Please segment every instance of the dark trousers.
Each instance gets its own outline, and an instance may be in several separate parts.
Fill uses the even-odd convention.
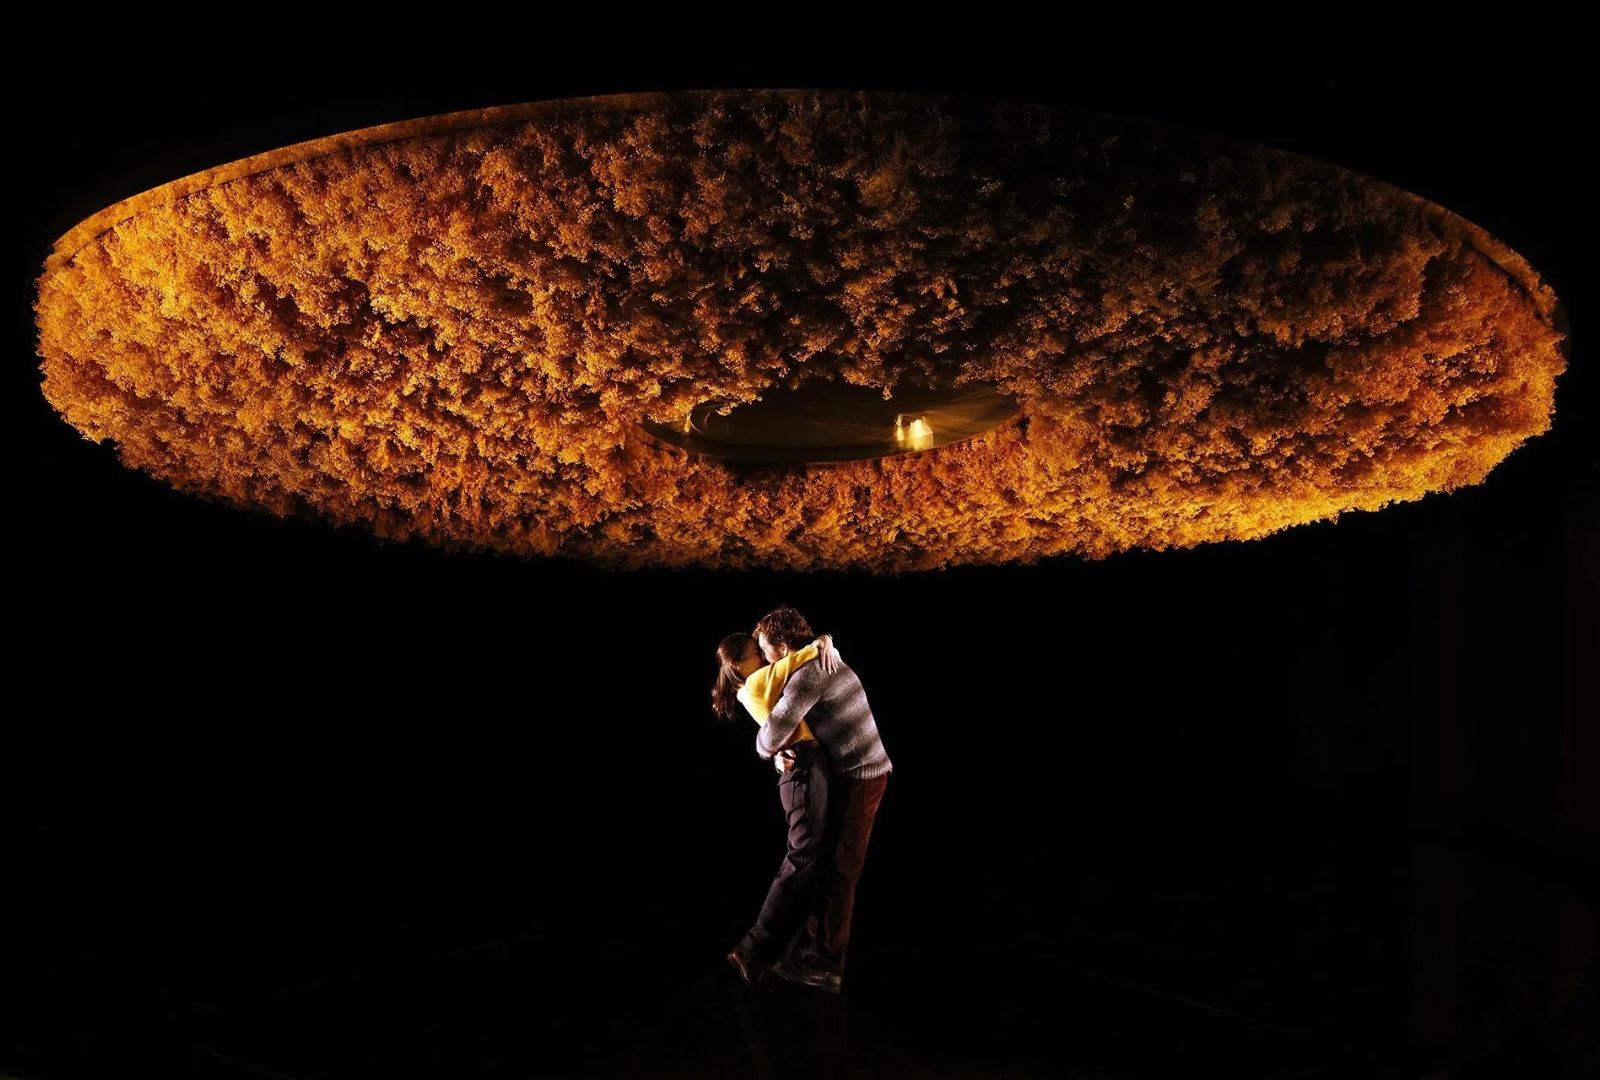
[[[804,965],[842,975],[850,935],[853,906],[873,826],[888,781],[888,775],[862,780],[836,776],[831,778],[828,806],[826,811],[821,856],[813,876],[813,894],[806,922],[796,943],[796,959]]]
[[[813,741],[794,744],[795,765],[777,777],[777,788],[788,825],[788,848],[754,925],[737,948],[744,956],[763,964],[771,964],[791,943],[813,909],[811,887],[821,859],[832,778],[829,756]]]

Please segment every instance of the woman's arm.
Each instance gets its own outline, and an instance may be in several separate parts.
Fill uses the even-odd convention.
[[[831,674],[842,660],[834,646],[831,634],[823,634],[815,642],[817,649],[817,661],[823,672]]]
[[[814,661],[823,673],[831,674],[842,661],[837,651],[833,648],[831,635],[823,635],[813,642],[796,651],[791,652],[752,673],[738,690],[738,698],[758,723],[765,723],[781,698],[790,679],[802,665]]]
[[[743,689],[748,692],[750,712],[760,721],[764,721],[778,702],[788,681],[795,669],[819,656],[817,643],[811,643],[796,651],[791,652],[751,674],[746,680]]]

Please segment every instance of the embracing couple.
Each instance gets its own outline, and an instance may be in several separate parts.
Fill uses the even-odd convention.
[[[746,983],[755,984],[770,972],[789,981],[835,993],[840,992],[854,899],[873,823],[892,768],[859,679],[833,648],[830,636],[817,637],[803,616],[791,607],[778,607],[759,621],[753,633],[726,636],[718,647],[719,671],[712,695],[714,712],[724,721],[734,721],[741,703],[758,725],[756,753],[774,762],[780,799],[788,824],[788,849],[754,925],[726,958]]]

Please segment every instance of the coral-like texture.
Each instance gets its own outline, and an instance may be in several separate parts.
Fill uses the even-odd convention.
[[[863,92],[706,91],[515,106],[389,126],[312,142],[171,184],[112,208],[62,239],[39,280],[36,310],[46,398],[85,437],[115,440],[122,461],[186,491],[278,514],[302,514],[456,549],[568,555],[605,565],[916,569],[1259,538],[1286,527],[1477,482],[1521,442],[1548,429],[1562,357],[1552,294],[1515,255],[1449,212],[1383,183],[1292,155],[1043,106]],[[738,468],[654,443],[638,421],[676,422],[703,399],[753,400],[766,389],[826,375],[890,390],[908,374],[938,384],[987,381],[1019,400],[1027,421],[927,454],[799,470]]]

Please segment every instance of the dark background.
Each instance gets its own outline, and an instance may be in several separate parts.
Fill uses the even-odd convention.
[[[1577,233],[1593,216],[1578,159],[1595,120],[1575,102],[1585,65],[1567,25],[1521,13],[1512,29],[1352,11],[1319,26],[1179,22],[1148,12],[1071,23],[982,8],[962,15],[983,24],[864,30],[861,9],[745,12],[748,29],[574,8],[558,24],[461,8],[438,19],[275,7],[222,26],[213,8],[104,20],[33,16],[17,39],[38,70],[17,80],[14,227],[12,590],[13,702],[4,725],[6,1016],[0,1070],[17,1076],[514,1074],[823,1071],[1131,1076],[1215,1066],[1237,1075],[1560,1076],[1595,1058],[1595,907],[1579,886],[1597,841],[1593,685],[1597,575],[1593,374],[1584,355],[1593,253]],[[63,424],[39,394],[31,284],[53,239],[109,203],[208,166],[336,131],[491,104],[628,91],[760,86],[962,91],[1141,117],[1269,144],[1380,177],[1462,213],[1524,254],[1561,296],[1576,330],[1552,431],[1517,449],[1482,485],[1241,544],[898,577],[691,572],[614,574],[571,563],[446,554],[178,496]],[[752,754],[753,727],[715,725],[706,706],[716,640],[784,601],[800,607],[862,675],[895,767],[866,865],[844,998],[736,988],[721,958],[752,919],[784,844],[772,770]]]

